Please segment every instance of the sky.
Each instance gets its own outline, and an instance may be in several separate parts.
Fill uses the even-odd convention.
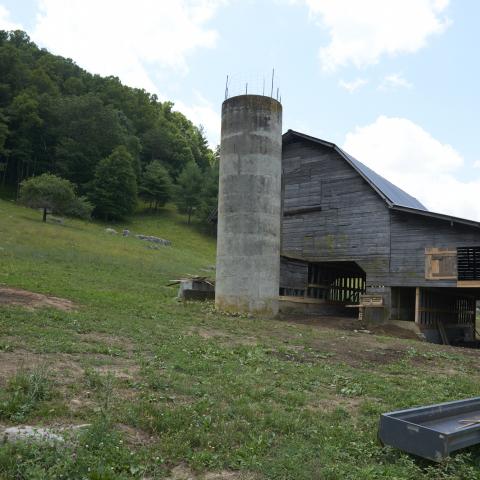
[[[273,67],[275,71],[274,97],[278,87],[283,106],[283,130],[293,129],[336,143],[367,165],[417,198],[431,210],[480,221],[480,92],[480,65],[478,61],[480,4],[477,0],[64,0],[0,0],[0,29],[24,29],[40,47],[70,58],[92,73],[118,76],[125,84],[157,94],[161,100],[170,100],[196,124],[204,127],[211,145],[216,146],[220,136],[220,113],[228,74],[230,96],[244,92],[248,82],[248,93],[262,93],[264,82],[268,94]]]

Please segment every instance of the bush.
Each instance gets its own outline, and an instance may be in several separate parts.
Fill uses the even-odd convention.
[[[83,197],[75,197],[65,213],[69,216],[84,219],[90,219],[94,206],[89,202],[87,198],[82,196]]]

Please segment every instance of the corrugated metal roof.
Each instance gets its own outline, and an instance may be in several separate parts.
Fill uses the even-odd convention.
[[[420,201],[384,178],[342,149],[338,147],[337,148],[343,156],[347,158],[350,164],[365,177],[369,180],[369,182],[374,184],[392,204],[420,210],[429,211]]]
[[[387,203],[390,207],[395,206],[401,206],[418,210],[429,211],[421,202],[378,174],[358,160],[333,143],[292,130],[288,130],[283,136],[284,142],[287,142],[290,138],[297,137],[302,138],[332,148],[338,152],[364,179]]]

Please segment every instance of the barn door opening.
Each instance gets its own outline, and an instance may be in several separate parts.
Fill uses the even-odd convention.
[[[409,321],[414,322],[415,320],[416,294],[416,289],[413,287],[391,287],[391,320]]]
[[[366,281],[366,273],[354,262],[320,262],[320,263],[308,263],[308,272],[307,297],[326,300],[326,301],[344,304],[358,304],[360,301],[360,295],[365,293]]]

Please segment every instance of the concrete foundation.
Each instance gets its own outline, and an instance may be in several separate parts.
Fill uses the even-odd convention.
[[[278,312],[280,253],[281,175],[282,129],[282,108],[279,102],[269,97],[254,95],[242,95],[225,100],[222,106],[222,120],[218,220],[216,282],[216,307],[222,310],[275,316]]]

